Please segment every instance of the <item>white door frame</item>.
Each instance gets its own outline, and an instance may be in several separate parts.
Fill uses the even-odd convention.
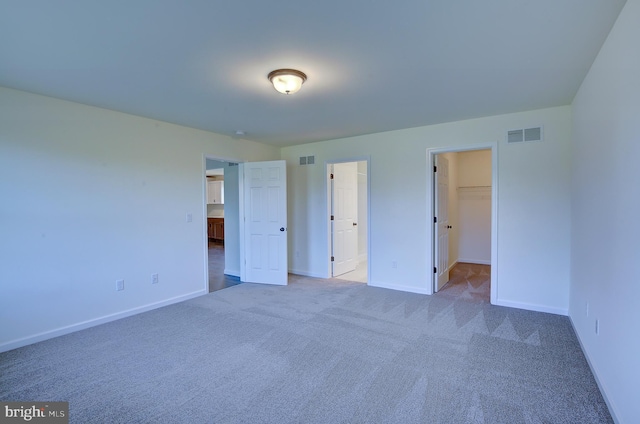
[[[490,298],[491,304],[496,304],[498,297],[498,236],[498,158],[498,142],[489,142],[465,146],[427,149],[427,214],[427,238],[431,243],[431,254],[427,261],[431,265],[427,270],[429,276],[427,279],[430,283],[427,288],[427,294],[433,294],[437,283],[436,274],[432,272],[436,265],[434,252],[436,247],[435,232],[433,221],[433,217],[436,216],[435,205],[435,174],[433,171],[435,164],[435,156],[442,153],[484,150],[491,150],[492,167],[491,212],[491,255]]]
[[[370,221],[370,178],[371,174],[370,161],[370,156],[357,156],[355,157],[345,158],[328,161],[324,163],[325,173],[326,213],[327,255],[327,278],[331,278],[332,274],[331,253],[332,246],[331,239],[332,235],[331,222],[331,201],[332,191],[329,166],[338,163],[357,162],[367,162],[367,185],[366,189],[367,193],[367,224],[365,229],[367,236],[367,285],[371,280],[371,244]],[[358,231],[363,230],[360,226]]]

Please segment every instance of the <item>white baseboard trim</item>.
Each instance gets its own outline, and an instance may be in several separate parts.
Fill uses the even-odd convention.
[[[589,355],[587,351],[577,330],[571,315],[569,315],[569,319],[571,323],[573,329],[579,342],[581,349],[585,357],[593,375],[595,379],[599,389],[606,403],[613,420],[616,424],[620,423],[615,414],[615,410],[612,403],[608,397],[606,388],[599,378],[597,370],[593,364]]]
[[[223,274],[231,276],[240,278],[240,271],[238,270],[234,270],[224,269]]]
[[[494,305],[501,306],[510,307],[519,309],[528,310],[539,312],[549,313],[559,315],[568,316],[568,309],[552,307],[541,305],[498,299]]]
[[[113,321],[155,309],[184,301],[207,294],[208,290],[198,290],[198,291],[168,299],[154,303],[93,319],[52,330],[0,344],[0,352],[4,352],[53,338],[85,329]]]
[[[287,271],[291,274],[293,274],[307,277],[318,278],[331,278],[331,276],[327,275],[321,275],[319,274],[306,271],[297,269],[290,269]]]
[[[401,285],[390,283],[383,282],[369,281],[368,285],[374,287],[389,289],[407,292],[420,294],[424,294],[428,295],[431,294],[427,287],[422,288],[420,287],[409,286]]]
[[[457,263],[468,263],[484,265],[491,265],[491,260],[473,259],[458,259]]]

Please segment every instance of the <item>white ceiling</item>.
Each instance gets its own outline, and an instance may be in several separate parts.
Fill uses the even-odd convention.
[[[262,0],[108,0],[0,0],[0,85],[234,136],[239,129],[246,133],[242,138],[282,146],[568,104],[569,105],[626,0],[328,0],[316,1]],[[289,97],[275,92],[266,78],[269,71],[284,67],[297,68],[309,76],[301,91]]]

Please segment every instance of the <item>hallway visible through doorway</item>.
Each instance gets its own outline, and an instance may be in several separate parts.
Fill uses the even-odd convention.
[[[339,279],[367,283],[369,272],[368,266],[369,212],[369,205],[368,160],[354,160],[327,164],[327,175],[328,233],[330,239],[329,254],[329,276]]]
[[[341,280],[352,281],[356,282],[367,283],[367,266],[368,264],[366,260],[358,262],[355,270],[335,277],[333,277]]]
[[[235,277],[224,274],[225,260],[225,250],[223,245],[209,241],[208,248],[209,287],[209,292],[212,292],[236,285],[241,283],[239,277]]]
[[[208,277],[207,284],[209,292],[219,290],[239,283],[240,270],[239,265],[240,256],[239,239],[239,205],[238,168],[237,163],[225,160],[206,157],[204,181],[205,187],[204,206],[206,214],[204,248],[206,248]]]

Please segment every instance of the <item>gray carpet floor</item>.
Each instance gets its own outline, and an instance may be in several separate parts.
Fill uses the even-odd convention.
[[[494,306],[479,294],[482,284],[477,274],[466,270],[455,275],[459,289],[428,296],[376,288],[357,283],[290,276],[289,286],[267,286],[243,283],[201,297],[0,354],[0,401],[69,401],[71,423],[539,423],[608,423],[612,421],[567,317]]]

